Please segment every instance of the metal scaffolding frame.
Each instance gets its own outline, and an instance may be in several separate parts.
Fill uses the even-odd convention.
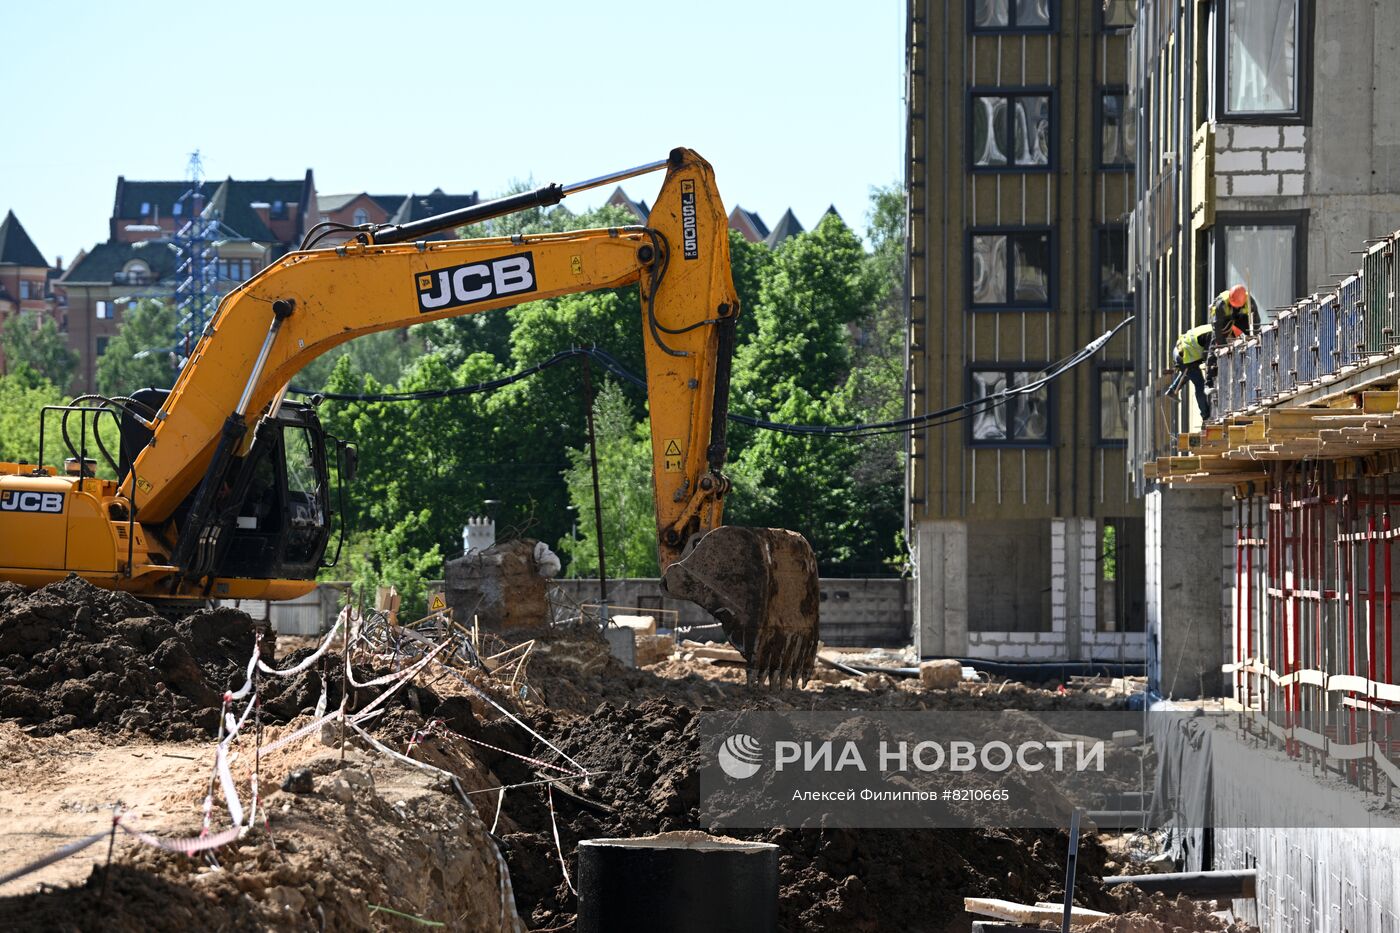
[[[1266,493],[1237,496],[1234,505],[1235,541],[1234,661],[1224,667],[1233,677],[1233,697],[1243,708],[1261,714],[1253,720],[1261,737],[1280,742],[1289,755],[1335,773],[1356,786],[1389,795],[1400,781],[1400,741],[1392,724],[1400,699],[1394,671],[1394,606],[1400,595],[1394,579],[1393,543],[1400,531],[1393,519],[1400,504],[1400,480],[1395,472],[1367,472],[1362,461],[1313,460],[1271,463]]]

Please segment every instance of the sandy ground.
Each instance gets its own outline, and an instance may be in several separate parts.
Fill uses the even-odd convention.
[[[82,730],[41,739],[28,737],[13,723],[0,722],[0,752],[6,763],[0,775],[0,873],[34,861],[65,844],[109,827],[114,806],[132,815],[138,826],[160,828],[190,817],[189,793],[200,793],[201,782],[207,779],[213,760],[213,744],[175,743],[139,743],[115,746],[103,737]],[[101,842],[68,859],[0,887],[0,896],[36,889],[41,884],[55,885],[82,882],[94,863],[105,861],[107,845]],[[118,843],[124,848],[131,844],[124,834]]]

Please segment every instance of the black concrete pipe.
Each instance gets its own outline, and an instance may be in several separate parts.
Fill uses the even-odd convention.
[[[1247,899],[1255,897],[1256,870],[1251,869],[1234,871],[1209,871],[1185,873],[1166,873],[1103,877],[1104,887],[1131,882],[1144,892],[1159,892],[1169,895],[1185,894],[1194,899],[1238,898]]]
[[[735,933],[772,933],[777,929],[778,893],[778,848],[772,844],[741,841],[688,830],[649,837],[583,840],[578,845],[579,896],[576,929],[579,933],[712,933],[720,930]]]

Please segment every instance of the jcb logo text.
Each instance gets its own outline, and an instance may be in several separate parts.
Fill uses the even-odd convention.
[[[516,294],[525,294],[536,290],[536,281],[532,254],[527,252],[483,262],[466,264],[415,274],[415,282],[421,314],[471,304],[494,298]]]

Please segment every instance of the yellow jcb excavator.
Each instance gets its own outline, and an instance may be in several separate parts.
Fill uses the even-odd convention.
[[[336,459],[342,481],[353,478],[355,449],[323,431],[313,408],[286,398],[290,381],[307,363],[345,341],[376,331],[506,307],[530,300],[637,283],[641,291],[658,545],[666,590],[710,610],[748,661],[751,680],[786,683],[809,675],[818,634],[816,562],[804,537],[788,530],[723,526],[728,392],[738,303],[731,277],[726,218],[710,165],[691,150],[677,149],[666,160],[564,186],[553,185],[407,224],[346,228],[350,240],[317,250],[315,235],[225,296],[172,388],[43,410],[37,464],[0,462],[0,578],[35,588],[74,573],[97,585],[164,602],[221,598],[287,599],[308,593],[327,552],[332,530],[329,459]],[[434,241],[428,235],[560,200],[571,193],[664,168],[665,180],[647,225],[534,236]],[[120,443],[115,457],[101,443],[98,421],[117,421]],[[67,451],[62,469],[42,464],[56,433]],[[98,454],[109,462],[115,481],[96,476]]]

